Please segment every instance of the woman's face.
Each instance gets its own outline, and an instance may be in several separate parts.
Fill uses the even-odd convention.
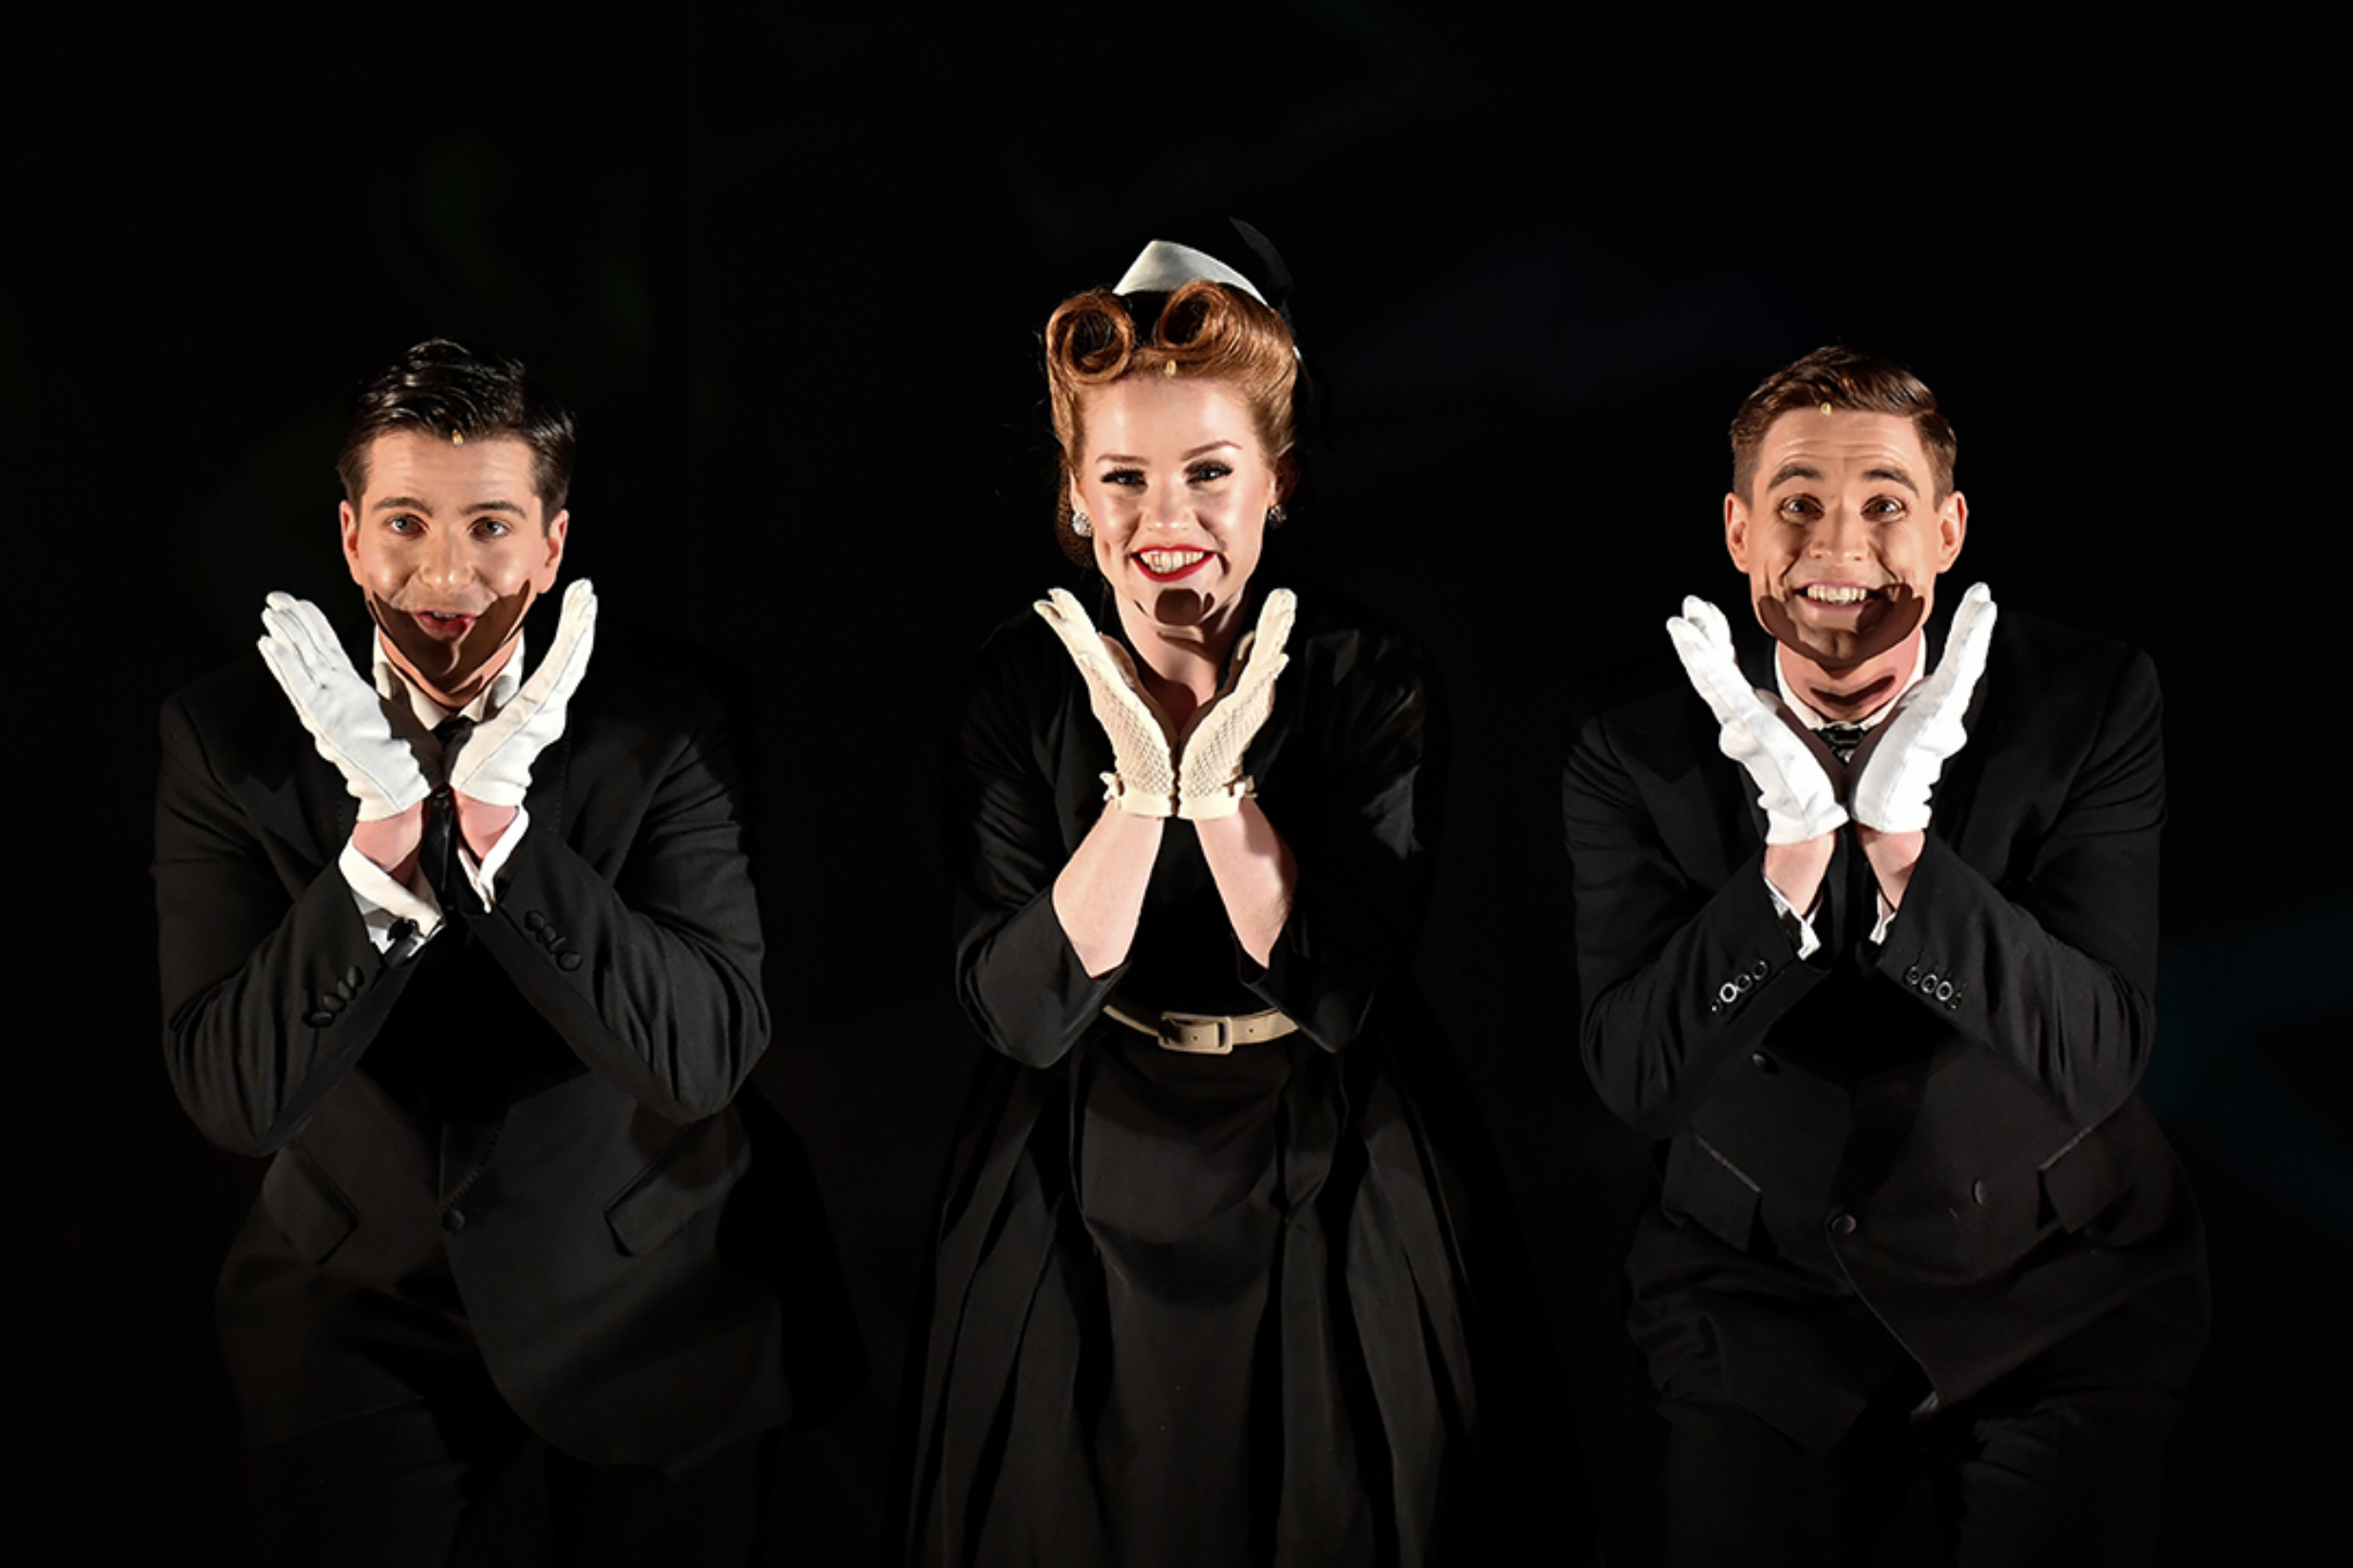
[[[1090,518],[1096,563],[1117,596],[1163,627],[1211,627],[1236,609],[1261,555],[1267,511],[1281,498],[1278,473],[1264,452],[1250,408],[1232,385],[1213,379],[1140,373],[1082,394],[1079,408],[1082,451],[1073,457],[1072,502]]]

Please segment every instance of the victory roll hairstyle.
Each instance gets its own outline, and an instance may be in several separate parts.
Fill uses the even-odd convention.
[[[368,450],[378,435],[407,430],[459,443],[510,436],[523,440],[533,453],[533,486],[543,507],[543,526],[565,507],[576,448],[573,421],[568,412],[530,396],[520,360],[478,356],[454,341],[435,338],[413,347],[393,365],[362,384],[356,397],[337,464],[347,500],[357,508],[366,489]]]
[[[1934,470],[1935,500],[1940,503],[1953,489],[1958,441],[1938,408],[1935,394],[1916,377],[1896,362],[1841,345],[1822,347],[1768,377],[1743,402],[1729,429],[1733,457],[1732,492],[1747,499],[1754,477],[1762,444],[1769,428],[1784,413],[1815,408],[1890,415],[1909,418]]]
[[[1066,555],[1082,566],[1093,564],[1092,548],[1070,529],[1069,484],[1084,447],[1080,407],[1083,393],[1136,375],[1174,375],[1217,380],[1234,388],[1250,411],[1258,438],[1287,494],[1295,477],[1293,396],[1299,361],[1290,332],[1277,312],[1226,285],[1195,279],[1167,295],[1124,296],[1100,289],[1071,297],[1056,309],[1046,327],[1046,361],[1052,422],[1061,452],[1062,483],[1058,487],[1057,532]]]

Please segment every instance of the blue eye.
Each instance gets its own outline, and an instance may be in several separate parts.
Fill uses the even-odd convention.
[[[1144,483],[1142,472],[1135,468],[1109,470],[1101,476],[1101,483],[1131,488],[1139,487]]]
[[[1228,476],[1233,471],[1229,465],[1214,461],[1196,464],[1192,470],[1190,476],[1195,483],[1209,483]]]

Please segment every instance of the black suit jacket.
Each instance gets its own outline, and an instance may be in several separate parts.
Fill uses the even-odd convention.
[[[610,630],[569,708],[566,731],[534,767],[528,831],[509,862],[495,910],[460,896],[441,932],[406,963],[378,955],[337,865],[357,808],[256,658],[186,689],[164,706],[156,866],[168,1064],[180,1100],[208,1138],[236,1152],[275,1156],[221,1278],[220,1326],[254,1442],[268,1442],[422,1393],[474,1347],[511,1408],[554,1446],[585,1461],[683,1467],[788,1415],[781,1172],[754,1154],[788,1134],[742,1084],[769,1037],[760,985],[761,932],[745,846],[743,768],[729,713],[706,691],[630,661]],[[826,1256],[808,1277],[839,1291]]]
[[[1610,1109],[1663,1146],[1661,1191],[1631,1255],[1634,1330],[1664,1392],[1718,1391],[1806,1443],[1827,1444],[1907,1357],[1949,1404],[2047,1352],[2092,1369],[2178,1383],[2202,1344],[2206,1302],[2199,1221],[2167,1144],[2134,1090],[2155,1041],[2158,836],[2165,810],[2158,687],[2152,666],[2135,651],[2005,610],[1968,715],[1969,743],[1945,767],[1925,848],[1884,946],[1870,946],[1875,884],[1845,836],[1814,922],[1825,950],[1800,962],[1762,878],[1763,819],[1746,773],[1717,750],[1717,724],[1670,657],[1618,688],[1582,727],[1566,771],[1565,811],[1575,875],[1584,1061]],[[1773,691],[1771,642],[1751,634],[1742,662],[1753,684]]]

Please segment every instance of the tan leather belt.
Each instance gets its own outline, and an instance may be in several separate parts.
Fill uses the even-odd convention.
[[[1132,1007],[1116,1000],[1104,1004],[1105,1014],[1124,1026],[1156,1039],[1163,1049],[1193,1054],[1230,1054],[1236,1044],[1251,1044],[1280,1038],[1299,1029],[1296,1022],[1277,1008],[1245,1015],[1206,1015]]]

